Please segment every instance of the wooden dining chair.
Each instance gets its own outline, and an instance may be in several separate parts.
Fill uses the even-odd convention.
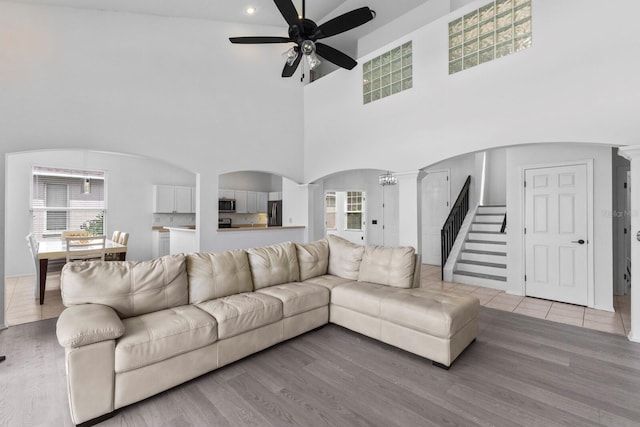
[[[127,246],[129,237],[129,233],[127,232],[120,232],[120,235],[118,240],[117,241],[118,243],[122,245]]]
[[[61,233],[61,239],[64,240],[68,237],[87,236],[90,234],[87,230],[80,229],[78,230],[63,230]]]
[[[66,238],[66,258],[67,262],[76,261],[105,260],[105,256],[106,236],[102,235],[100,236],[79,236]]]

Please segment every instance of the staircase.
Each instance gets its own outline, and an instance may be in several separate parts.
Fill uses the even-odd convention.
[[[497,289],[504,289],[506,280],[506,232],[501,231],[505,220],[506,206],[485,206],[478,207],[469,231],[453,271],[453,282],[487,287]]]

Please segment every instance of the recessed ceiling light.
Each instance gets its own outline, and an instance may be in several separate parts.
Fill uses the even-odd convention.
[[[256,13],[256,8],[251,6],[246,8],[245,13],[248,15],[252,15]]]

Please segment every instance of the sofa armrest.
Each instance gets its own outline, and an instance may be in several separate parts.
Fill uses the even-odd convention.
[[[62,312],[57,322],[56,334],[60,345],[66,348],[76,348],[99,342],[116,339],[124,335],[125,331],[124,325],[114,310],[110,307],[98,304],[84,304],[68,307]]]

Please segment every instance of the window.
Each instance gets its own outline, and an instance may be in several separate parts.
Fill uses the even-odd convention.
[[[326,229],[336,229],[336,192],[327,192],[325,196],[325,221]]]
[[[364,200],[362,192],[347,192],[346,199],[345,200],[346,204],[345,208],[346,216],[346,230],[362,230],[362,216],[363,200]]]
[[[496,0],[449,23],[449,75],[530,47],[532,42],[531,0]]]
[[[32,167],[32,184],[31,207],[33,221],[32,226],[32,232],[36,238],[60,236],[62,230],[73,229],[86,229],[92,234],[100,235],[104,233],[105,193],[105,181],[104,172],[42,167]]]
[[[412,42],[409,41],[363,64],[363,105],[372,102],[410,88],[413,86],[412,73]]]

